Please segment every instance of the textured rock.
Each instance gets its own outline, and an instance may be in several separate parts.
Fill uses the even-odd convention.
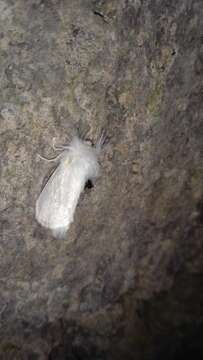
[[[43,0],[0,0],[0,149],[1,153],[0,174],[0,351],[1,359],[27,359],[31,360],[76,359],[172,359],[182,356],[183,348],[195,358],[195,351],[200,350],[203,327],[202,292],[203,157],[203,130],[202,123],[203,101],[203,5],[201,0],[172,1],[164,0]],[[61,143],[67,143],[78,127],[94,141],[104,127],[110,139],[101,157],[102,174],[92,189],[86,189],[79,203],[73,222],[65,240],[55,240],[48,231],[37,224],[34,217],[35,202],[45,178],[52,171],[51,167],[37,158],[37,153],[52,157],[51,143],[54,136]]]

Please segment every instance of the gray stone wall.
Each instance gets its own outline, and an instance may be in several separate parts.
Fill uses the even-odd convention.
[[[203,4],[201,0],[73,0],[0,0],[0,264],[0,359],[24,360],[127,359],[131,360],[156,359],[164,353],[171,360],[179,350],[191,343],[193,354],[200,345],[198,338],[202,324],[202,286],[203,162],[202,152],[203,148]],[[47,177],[54,168],[38,159],[37,153],[50,157],[54,155],[51,145],[53,136],[61,143],[68,143],[78,127],[94,142],[104,127],[109,139],[100,158],[101,175],[92,189],[86,189],[80,199],[73,224],[64,240],[53,238],[50,232],[37,224],[34,214],[35,202]]]

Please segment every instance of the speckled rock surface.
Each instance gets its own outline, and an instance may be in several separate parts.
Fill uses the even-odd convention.
[[[203,227],[203,121],[203,4],[201,0],[48,0],[0,0],[0,257],[0,359],[58,360],[135,359],[172,359],[182,355],[183,349],[195,359],[195,351],[201,350],[201,330],[203,331],[202,286],[203,254],[202,249]],[[110,139],[101,156],[101,175],[93,188],[85,190],[80,199],[73,222],[65,240],[56,239],[36,222],[34,214],[35,203],[45,180],[53,167],[37,158],[37,152],[48,157],[54,155],[51,145],[53,136],[61,143],[67,143],[78,127],[94,142],[104,127]]]

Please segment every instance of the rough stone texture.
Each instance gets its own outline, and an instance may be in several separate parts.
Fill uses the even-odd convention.
[[[197,359],[197,351],[201,349],[201,333],[203,329],[202,253],[203,223],[203,145],[203,4],[201,0],[0,0],[0,200],[0,360],[53,360],[104,359],[108,360],[183,359],[184,352]],[[86,190],[80,200],[73,222],[65,240],[57,240],[37,224],[34,217],[35,202],[45,178],[52,168],[37,158],[37,153],[52,157],[51,142],[54,135],[60,143],[67,143],[77,127],[94,141],[104,127],[110,139],[101,157],[102,175],[92,189]]]

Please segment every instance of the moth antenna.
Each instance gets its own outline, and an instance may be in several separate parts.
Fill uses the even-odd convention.
[[[82,127],[82,123],[80,126],[80,123],[79,123],[76,128],[76,136],[84,141],[86,138],[89,132],[89,129],[85,129],[83,125]]]
[[[56,151],[62,151],[68,149],[70,149],[70,146],[66,145],[56,145],[56,138],[54,137],[52,141],[52,148]]]
[[[52,148],[56,151],[62,150],[61,145],[56,145],[56,137],[53,137],[52,142]]]
[[[47,162],[53,162],[58,161],[61,156],[61,154],[60,154],[55,157],[51,159],[47,159],[47,158],[39,154],[36,155],[41,159],[46,161]]]
[[[96,150],[98,154],[101,150],[107,139],[106,133],[104,129],[102,129],[101,135],[96,143]]]

